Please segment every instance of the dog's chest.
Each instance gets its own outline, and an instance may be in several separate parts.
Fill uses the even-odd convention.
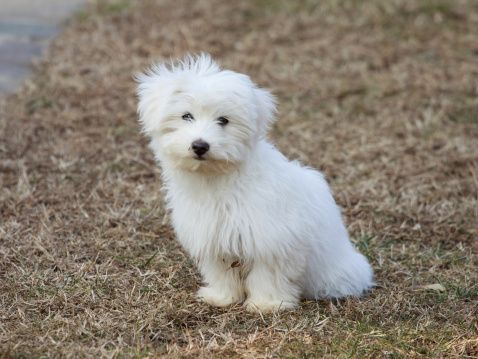
[[[254,217],[251,207],[247,205],[247,197],[238,193],[226,195],[206,196],[198,194],[193,196],[180,194],[171,198],[172,216],[174,227],[179,240],[188,251],[194,256],[201,256],[205,254],[235,258],[240,258],[244,256],[245,247],[250,247],[250,243],[255,232],[252,218]]]

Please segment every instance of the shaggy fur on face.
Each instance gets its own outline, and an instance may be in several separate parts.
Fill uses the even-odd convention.
[[[339,210],[321,173],[288,160],[265,138],[268,128],[275,119],[275,100],[269,92],[259,88],[245,75],[221,69],[209,56],[190,56],[169,66],[161,64],[138,76],[139,116],[143,130],[151,138],[151,147],[161,167],[167,202],[172,212],[172,221],[178,240],[196,261],[205,283],[198,293],[198,297],[210,304],[220,307],[243,301],[249,310],[268,311],[295,307],[301,297],[310,298],[359,296],[373,286],[372,271],[366,259],[351,244]]]

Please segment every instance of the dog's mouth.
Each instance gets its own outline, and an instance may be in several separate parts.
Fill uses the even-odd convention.
[[[195,156],[180,157],[176,158],[175,162],[179,168],[189,171],[194,172],[200,173],[205,175],[209,174],[213,175],[228,172],[237,165],[237,163],[220,159],[214,157],[209,155],[205,156],[193,155]]]

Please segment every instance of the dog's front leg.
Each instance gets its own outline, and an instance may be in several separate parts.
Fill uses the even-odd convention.
[[[204,286],[199,289],[197,295],[199,299],[214,306],[223,307],[236,303],[242,302],[244,299],[244,291],[240,275],[240,269],[233,266],[230,261],[220,258],[205,258],[199,261],[199,268],[206,286]]]
[[[299,281],[302,271],[298,262],[297,267],[281,268],[280,263],[270,264],[272,263],[255,262],[245,281],[246,290],[248,297],[245,304],[248,311],[258,312],[268,312],[282,310],[295,307],[298,303],[301,293],[301,287]]]

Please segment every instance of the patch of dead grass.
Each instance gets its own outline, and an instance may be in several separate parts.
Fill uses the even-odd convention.
[[[212,0],[193,2],[164,0],[137,2],[114,1],[97,3],[70,23],[29,82],[17,94],[0,100],[0,218],[0,347],[4,357],[60,356],[65,357],[318,357],[477,357],[477,309],[478,129],[476,120],[478,71],[476,38],[478,29],[477,4],[473,1],[352,1],[296,2],[253,0],[237,3]],[[303,303],[299,310],[263,317],[247,313],[240,307],[215,309],[194,301],[199,276],[175,241],[164,211],[157,168],[136,123],[133,75],[155,60],[180,56],[186,52],[210,51],[224,66],[250,74],[255,81],[274,90],[280,100],[280,120],[270,135],[286,154],[325,171],[341,205],[355,243],[373,262],[379,287],[364,298]]]

